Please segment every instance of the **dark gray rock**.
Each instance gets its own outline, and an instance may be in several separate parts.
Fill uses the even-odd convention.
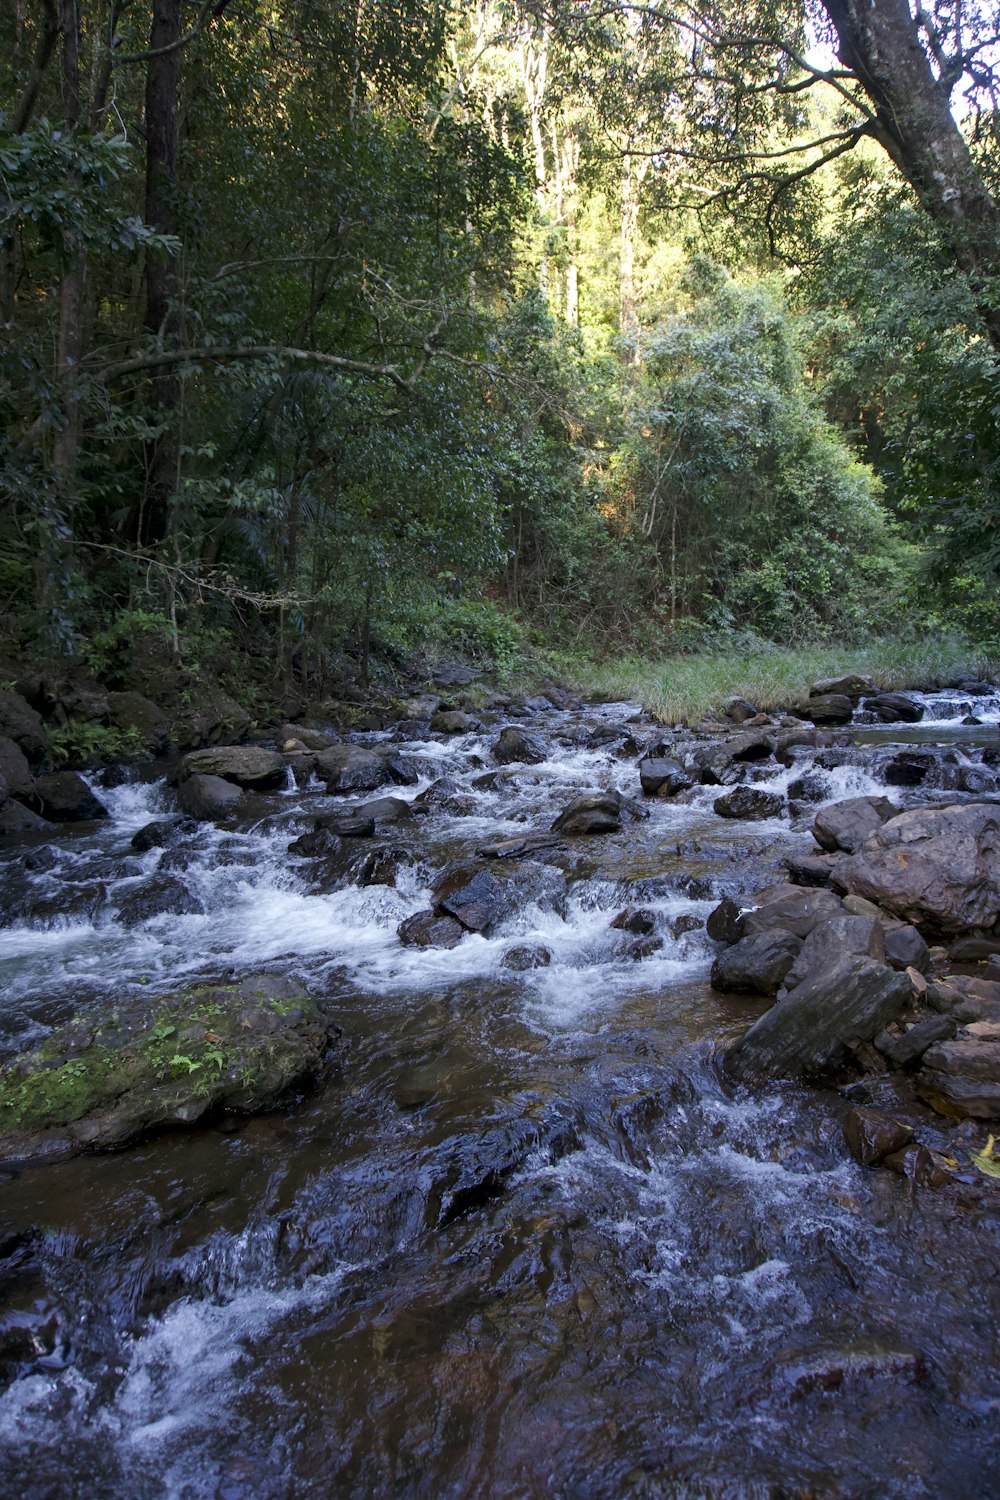
[[[747,936],[778,929],[792,932],[804,940],[821,920],[842,914],[841,902],[834,892],[823,889],[807,889],[788,885],[760,893],[761,904],[742,914],[742,934]]]
[[[453,948],[465,937],[466,929],[452,917],[432,911],[421,911],[404,920],[397,929],[400,942],[407,946]]]
[[[946,935],[991,928],[1000,916],[1000,807],[983,803],[912,810],[889,820],[853,855],[842,858],[833,879],[839,888],[874,901],[885,910],[929,932]]]
[[[61,771],[38,777],[34,782],[33,801],[44,818],[58,822],[90,821],[107,818],[109,812],[80,775],[70,771]]]
[[[284,723],[279,729],[277,739],[283,750],[291,740],[302,745],[307,751],[317,753],[330,748],[339,741],[339,736],[330,732],[317,730],[303,725],[292,723]]]
[[[280,754],[254,746],[221,746],[190,752],[182,758],[179,769],[181,780],[195,774],[220,778],[243,788],[261,790],[284,787],[287,777],[286,762]]]
[[[765,994],[775,994],[802,949],[802,941],[789,932],[776,930],[744,938],[718,955],[712,967],[711,980],[713,987],[724,992],[753,992]]]
[[[340,837],[324,822],[317,821],[317,825],[309,832],[302,835],[288,845],[288,853],[298,858],[340,858],[343,846]]]
[[[494,863],[488,866],[468,864],[453,866],[445,870],[432,887],[438,912],[452,917],[469,931],[488,933],[500,922],[530,903],[535,903],[547,910],[561,910],[565,901],[566,879],[562,871],[535,861],[524,861],[518,864]]]
[[[830,694],[813,696],[795,707],[795,715],[816,725],[843,725],[849,723],[853,717],[854,707],[851,698],[844,694]]]
[[[903,722],[916,723],[924,717],[924,706],[901,693],[884,693],[865,700],[864,708],[872,713],[883,722],[890,723]]]
[[[560,847],[560,839],[551,832],[533,832],[522,835],[491,842],[477,848],[476,853],[483,857],[493,859],[519,859]]]
[[[0,736],[0,776],[5,782],[10,795],[21,798],[30,797],[34,789],[34,780],[26,757],[20,747],[13,740],[6,736]]]
[[[700,774],[700,779],[706,785],[721,784],[723,774],[739,765],[766,760],[773,756],[774,742],[770,736],[759,730],[747,730],[740,734],[724,737],[707,745],[697,747],[691,754],[690,763]]]
[[[200,821],[211,821],[228,816],[238,808],[243,798],[242,789],[231,782],[215,776],[195,774],[183,781],[178,789],[177,796],[178,805],[184,814]]]
[[[551,965],[552,956],[549,950],[540,944],[530,944],[512,947],[506,950],[501,961],[501,966],[515,972],[528,972]]]
[[[149,751],[155,754],[167,750],[171,736],[171,722],[158,706],[138,692],[124,691],[120,692],[109,692],[107,696],[107,710],[112,723],[121,731],[130,732],[140,740]]]
[[[893,968],[904,970],[912,967],[924,975],[929,971],[931,964],[929,948],[920,933],[912,925],[904,924],[886,928],[885,935],[886,958]]]
[[[15,800],[9,798],[0,798],[0,836],[15,839],[28,834],[53,830],[53,823]]]
[[[689,788],[694,783],[679,761],[670,758],[654,757],[640,761],[638,769],[643,795],[650,796],[669,797]]]
[[[543,740],[516,726],[511,726],[503,730],[492,748],[493,758],[502,764],[537,764],[546,760],[549,752]]]
[[[918,1022],[897,1036],[884,1031],[875,1037],[874,1044],[893,1067],[901,1069],[908,1067],[919,1061],[933,1044],[952,1039],[956,1035],[957,1023],[953,1017],[945,1015],[937,1015]]]
[[[554,832],[570,835],[611,833],[619,831],[621,826],[622,798],[616,791],[583,794],[576,798],[564,808],[551,825]]]
[[[854,853],[888,820],[898,815],[900,809],[885,797],[857,797],[834,803],[817,813],[813,826],[813,835],[820,847],[830,852],[840,851]]]
[[[655,912],[644,908],[626,908],[610,922],[611,929],[626,931],[636,936],[647,936],[655,932],[656,922]]]
[[[841,676],[821,679],[813,683],[809,691],[810,698],[820,698],[832,695],[843,696],[855,700],[872,691],[872,684],[869,678],[852,673]]]
[[[726,1056],[726,1067],[740,1080],[754,1082],[772,1079],[821,1076],[846,1064],[857,1041],[869,1041],[893,1019],[913,995],[909,978],[869,958],[855,957],[841,960],[833,969],[813,973],[758,1020]]]
[[[432,732],[448,735],[462,735],[473,731],[477,727],[477,721],[468,714],[459,710],[442,710],[435,713],[430,720],[430,728]]]
[[[47,735],[42,718],[17,692],[0,688],[0,734],[13,741],[30,761],[39,761],[47,749]]]
[[[204,914],[205,904],[177,878],[168,876],[158,878],[130,892],[117,903],[115,913],[118,921],[128,928],[162,915]]]
[[[727,719],[734,723],[741,724],[756,717],[758,712],[755,706],[746,699],[738,696],[730,699],[724,706],[724,712]]]
[[[830,969],[846,956],[865,956],[884,964],[886,958],[885,941],[882,927],[877,918],[844,914],[827,917],[817,923],[804,941],[798,957],[788,972],[784,982],[785,989],[789,991],[805,980],[811,973]]]
[[[724,818],[756,821],[781,816],[784,811],[784,800],[781,795],[750,786],[739,786],[717,798],[713,805],[715,813]]]
[[[325,782],[328,793],[341,793],[376,790],[390,781],[390,771],[384,755],[362,746],[351,744],[339,744],[317,754],[315,763],[317,775]]]
[[[740,906],[729,896],[725,896],[719,904],[709,915],[706,922],[707,935],[714,941],[732,944],[738,942],[743,935],[742,914]]]
[[[788,856],[785,861],[790,881],[794,884],[806,887],[824,888],[829,886],[832,871],[836,863],[836,856],[829,854],[810,856]]]
[[[954,1118],[971,1117],[985,1119],[1000,1119],[1000,1022],[976,1022],[962,1029],[953,1040],[935,1044],[924,1054],[923,1065],[917,1079],[917,1091],[938,1113]]]

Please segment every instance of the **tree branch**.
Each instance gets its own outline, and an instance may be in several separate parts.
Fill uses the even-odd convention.
[[[17,135],[24,133],[30,121],[45,74],[51,62],[61,30],[59,7],[55,0],[43,0],[44,17],[42,30],[39,36],[29,76],[11,119],[11,131]]]

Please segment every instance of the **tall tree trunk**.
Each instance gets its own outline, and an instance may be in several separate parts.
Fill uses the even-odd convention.
[[[822,0],[836,31],[840,59],[855,75],[873,105],[874,118],[870,130],[914,190],[926,212],[948,233],[957,262],[979,294],[980,310],[994,346],[1000,349],[1000,311],[985,292],[986,284],[1000,274],[1000,212],[984,182],[951,111],[948,84],[935,77],[908,0]]]
[[[146,167],[145,222],[165,235],[176,230],[178,48],[181,14],[180,0],[154,0],[145,93]],[[161,432],[147,444],[144,506],[134,519],[133,538],[141,546],[162,542],[167,534],[170,503],[176,484],[178,456],[177,418],[180,405],[181,386],[177,374],[166,373],[151,381],[152,415]],[[148,333],[165,345],[175,341],[178,330],[178,279],[174,257],[147,257],[145,326]]]
[[[79,403],[78,372],[83,346],[84,309],[86,266],[83,249],[76,234],[69,236],[64,247],[65,261],[60,279],[59,296],[60,316],[55,378],[60,391],[62,422],[54,443],[54,468],[60,497],[66,505],[71,504],[75,493],[77,461],[79,446]],[[80,20],[78,0],[63,0],[61,16],[62,35],[62,87],[64,126],[69,135],[77,131],[81,118],[80,63]],[[71,181],[68,185],[72,191],[76,184]]]
[[[623,347],[622,360],[627,369],[638,370],[641,359],[639,347],[639,317],[638,294],[635,277],[635,254],[642,186],[648,167],[649,157],[642,157],[637,161],[627,149],[622,157],[621,184],[621,222],[619,268],[619,327]]]

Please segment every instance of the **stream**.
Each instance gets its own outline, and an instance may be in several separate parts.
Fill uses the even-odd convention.
[[[350,870],[333,881],[286,851],[318,813],[365,799],[328,797],[317,784],[254,797],[235,825],[202,824],[177,845],[136,853],[131,836],[176,807],[161,767],[93,780],[111,818],[0,853],[0,1054],[20,1052],[79,1010],[141,987],[154,995],[192,981],[275,971],[301,978],[343,1029],[350,1050],[318,1089],[279,1113],[159,1136],[123,1152],[0,1174],[0,1497],[277,1500],[294,1497],[573,1497],[1000,1497],[1000,1220],[958,1184],[936,1192],[854,1163],[839,1126],[848,1103],[837,1090],[778,1084],[757,1092],[734,1090],[718,1070],[717,1046],[739,1035],[767,1003],[713,992],[704,919],[725,893],[742,898],[784,875],[783,856],[812,850],[809,819],[824,801],[884,793],[903,806],[995,793],[1000,700],[936,693],[918,726],[851,725],[783,768],[747,766],[753,784],[781,793],[808,772],[818,799],[797,820],[725,821],[711,810],[720,788],[700,786],[674,800],[645,799],[649,817],[607,835],[571,837],[539,858],[566,873],[565,901],[541,889],[487,937],[470,933],[452,950],[402,946],[398,924],[429,905],[432,877],[490,842],[544,829],[579,792],[611,787],[640,802],[636,746],[656,733],[633,704],[536,713],[522,723],[551,747],[543,763],[498,770],[489,750],[506,717],[480,732],[399,743],[418,779],[391,792],[413,803],[443,776],[458,789],[421,817],[397,823],[378,842],[402,851],[396,885],[354,885]],[[114,905],[161,869],[181,878],[207,912],[122,924]],[[609,924],[625,907],[652,912],[659,948]],[[899,785],[900,750],[929,756],[926,775]],[[548,964],[518,972],[509,953],[543,946]],[[387,732],[351,736],[364,745],[394,738]]]

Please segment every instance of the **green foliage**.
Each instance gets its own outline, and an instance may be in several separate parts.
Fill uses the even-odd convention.
[[[68,764],[90,766],[140,759],[148,754],[148,747],[140,734],[133,728],[123,729],[93,721],[71,720],[66,726],[54,729],[49,734],[47,756],[55,767]]]

